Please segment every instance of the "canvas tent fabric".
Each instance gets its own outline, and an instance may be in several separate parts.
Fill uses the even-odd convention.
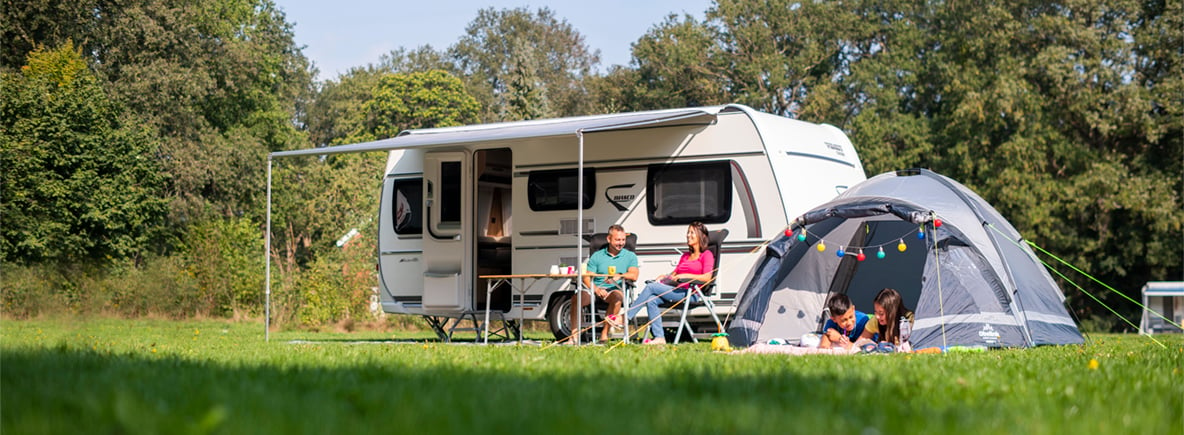
[[[821,329],[825,301],[831,293],[846,293],[860,311],[873,312],[872,299],[879,290],[888,286],[901,292],[905,305],[916,312],[911,341],[915,348],[952,346],[1022,347],[1038,345],[1083,343],[1083,337],[1064,305],[1064,295],[1018,233],[994,208],[964,185],[932,171],[917,169],[880,174],[849,189],[834,199],[794,219],[792,236],[781,235],[767,245],[764,257],[754,266],[738,298],[737,312],[727,331],[733,346],[748,346],[774,338],[791,340]],[[803,227],[808,235],[804,242],[797,238]],[[827,247],[823,253],[816,249],[820,241]],[[860,251],[867,257],[863,262],[855,257]],[[835,255],[843,247],[848,255]]]

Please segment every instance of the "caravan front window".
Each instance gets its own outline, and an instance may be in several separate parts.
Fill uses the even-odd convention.
[[[394,210],[393,224],[395,233],[399,235],[418,235],[422,234],[423,217],[422,212],[422,178],[393,180],[394,197],[391,206]]]
[[[731,191],[732,184],[730,162],[726,161],[674,164],[655,164],[649,166],[647,174],[647,210],[650,223],[654,225],[682,225],[697,221],[705,223],[724,223],[730,219],[732,198]]]
[[[567,169],[563,170],[531,171],[528,177],[528,200],[531,211],[538,211],[575,210],[577,206],[578,171],[574,169]],[[596,189],[595,168],[584,168],[583,209],[589,209],[593,204],[594,193]]]

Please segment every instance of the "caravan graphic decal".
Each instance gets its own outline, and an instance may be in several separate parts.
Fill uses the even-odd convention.
[[[634,201],[639,193],[632,190],[635,184],[626,184],[620,185],[610,186],[605,189],[605,199],[619,211],[626,211],[629,209],[626,206]]]

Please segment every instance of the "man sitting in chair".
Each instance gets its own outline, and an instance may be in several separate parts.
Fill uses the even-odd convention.
[[[615,274],[611,277],[599,276],[593,277],[583,276],[584,288],[590,288],[596,297],[607,304],[606,319],[609,326],[618,327],[623,326],[623,320],[620,315],[624,294],[618,284],[623,279],[634,281],[639,276],[638,256],[625,248],[628,235],[622,226],[614,224],[610,226],[605,247],[591,254],[587,262],[587,272],[594,274]],[[572,306],[570,323],[574,329],[578,323],[578,317],[583,307],[592,302],[590,297],[580,297],[588,292],[579,291],[572,297]],[[601,341],[608,341],[610,328],[605,326],[601,331]]]

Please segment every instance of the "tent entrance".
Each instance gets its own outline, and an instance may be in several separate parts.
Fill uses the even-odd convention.
[[[847,294],[860,312],[872,313],[874,296],[883,288],[893,288],[901,294],[905,307],[915,309],[919,300],[923,282],[924,268],[928,254],[924,240],[916,239],[917,225],[886,216],[884,221],[871,219],[849,220],[841,225],[826,238],[833,243],[841,240],[847,246],[864,246],[865,261],[860,262],[852,255],[845,256],[838,267],[830,288],[830,293],[841,292]],[[896,247],[902,240],[906,245],[906,252],[900,252]],[[883,247],[885,258],[879,259],[877,255],[879,245]]]

